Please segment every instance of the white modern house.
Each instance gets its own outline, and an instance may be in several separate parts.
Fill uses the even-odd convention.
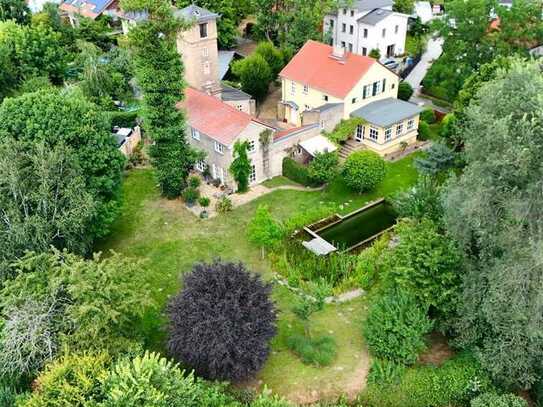
[[[368,55],[372,49],[378,49],[382,59],[404,54],[409,15],[392,11],[393,0],[355,0],[350,4],[339,8],[335,13],[326,15],[324,19],[324,31],[329,36],[330,45],[342,47],[347,51],[362,55]]]

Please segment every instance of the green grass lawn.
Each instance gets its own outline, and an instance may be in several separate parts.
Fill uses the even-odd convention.
[[[253,270],[269,280],[273,275],[269,262],[260,258],[260,251],[245,239],[246,226],[259,204],[267,204],[274,216],[280,219],[286,219],[296,212],[333,202],[344,205],[342,211],[347,212],[355,209],[370,201],[407,187],[416,181],[416,173],[412,166],[413,155],[397,162],[387,164],[388,172],[386,179],[375,192],[367,194],[353,194],[339,178],[325,190],[314,192],[283,190],[268,194],[227,214],[204,220],[198,218],[184,208],[180,201],[161,199],[152,170],[140,169],[129,171],[124,181],[122,211],[109,236],[96,245],[96,251],[115,251],[146,261],[142,270],[151,286],[149,294],[157,303],[156,309],[149,310],[144,323],[145,335],[150,349],[163,351],[165,338],[163,310],[168,298],[179,290],[181,276],[190,269],[194,262],[211,260],[217,257],[228,260],[243,261]],[[367,365],[367,356],[362,343],[360,320],[364,314],[365,302],[361,299],[337,306],[329,305],[322,311],[314,315],[314,327],[317,331],[328,332],[334,337],[338,345],[338,359],[330,366],[319,368],[304,365],[286,348],[285,339],[293,323],[293,315],[290,311],[296,300],[295,295],[283,287],[277,286],[274,290],[274,298],[280,311],[278,336],[273,340],[273,352],[258,379],[276,392],[294,399],[301,394],[308,398],[318,395],[334,395],[348,390],[349,386],[356,390],[362,379],[361,375]]]
[[[277,176],[265,181],[261,184],[269,188],[273,188],[281,186],[302,186],[302,185],[295,182],[286,177],[282,176]]]

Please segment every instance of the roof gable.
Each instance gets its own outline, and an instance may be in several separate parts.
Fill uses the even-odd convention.
[[[95,18],[103,12],[114,0],[64,0],[61,5],[61,9],[80,12],[83,15],[91,18]]]
[[[352,89],[376,62],[373,58],[368,57],[346,52],[344,58],[340,59],[331,56],[333,50],[332,46],[314,41],[308,41],[292,59],[282,71],[279,75],[284,78],[305,84],[331,95],[342,99],[345,98]]]

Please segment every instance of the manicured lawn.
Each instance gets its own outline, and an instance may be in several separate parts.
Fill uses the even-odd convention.
[[[163,352],[165,339],[163,310],[168,298],[180,288],[180,278],[196,261],[208,261],[218,257],[225,259],[245,262],[249,267],[269,281],[273,276],[269,261],[260,259],[260,251],[245,239],[246,226],[259,204],[266,203],[275,217],[285,220],[296,212],[333,202],[344,205],[342,211],[346,212],[356,209],[369,201],[407,187],[416,181],[416,173],[412,166],[413,156],[394,163],[388,164],[388,176],[376,192],[368,194],[353,194],[338,178],[325,191],[312,192],[287,190],[275,191],[229,213],[206,220],[197,219],[178,200],[168,201],[159,196],[152,170],[134,170],[128,173],[124,182],[124,201],[121,215],[114,225],[110,236],[97,244],[96,251],[113,250],[146,261],[142,270],[151,286],[149,294],[157,303],[156,309],[149,310],[144,325],[148,348]],[[365,313],[365,300],[361,299],[337,306],[329,305],[322,311],[314,315],[313,326],[316,331],[333,335],[338,345],[338,359],[330,366],[319,368],[304,365],[286,348],[285,341],[289,331],[296,328],[291,310],[296,301],[296,296],[282,286],[275,286],[274,298],[280,311],[278,336],[273,340],[273,353],[258,379],[274,391],[292,398],[313,399],[322,395],[336,395],[348,390],[359,391],[368,361],[362,342],[360,321]]]
[[[262,183],[265,186],[269,188],[273,188],[281,186],[303,186],[283,176],[277,176],[273,178],[268,180],[267,180]]]

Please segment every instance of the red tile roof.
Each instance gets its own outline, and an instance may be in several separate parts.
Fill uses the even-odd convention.
[[[346,97],[351,90],[360,80],[374,63],[378,63],[375,59],[368,57],[346,52],[342,61],[331,57],[333,47],[328,45],[310,40],[307,42],[280,73],[279,75],[284,78],[305,84],[328,94],[342,99]]]
[[[291,135],[300,132],[307,129],[312,128],[317,126],[317,124],[309,124],[311,125],[307,125],[299,127],[295,127],[278,131],[274,134],[274,142],[278,141]]]
[[[242,112],[227,104],[215,97],[191,88],[186,88],[186,99],[177,106],[182,107],[187,111],[187,118],[190,126],[219,142],[225,145],[231,145],[244,129],[252,122],[268,126],[246,113]]]

